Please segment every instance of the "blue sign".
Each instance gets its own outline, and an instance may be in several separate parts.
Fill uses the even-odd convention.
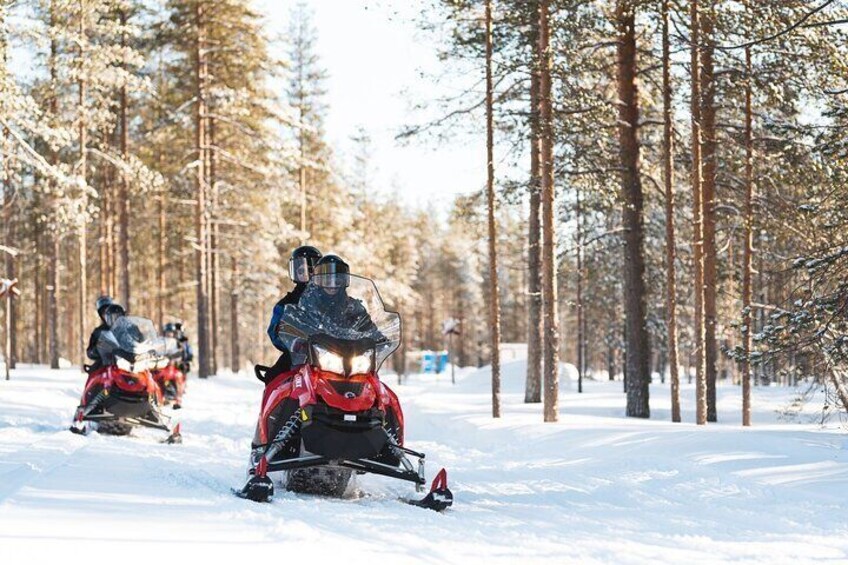
[[[421,369],[423,373],[430,373],[439,374],[444,371],[447,366],[448,360],[448,354],[444,351],[440,352],[428,351],[424,351],[422,358],[422,367]]]

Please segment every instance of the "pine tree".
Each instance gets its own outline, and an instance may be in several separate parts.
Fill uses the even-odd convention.
[[[625,233],[625,293],[627,356],[627,416],[649,418],[650,354],[646,321],[646,291],[644,277],[643,199],[640,173],[638,128],[639,124],[639,98],[635,80],[637,72],[635,20],[635,4],[628,0],[618,0],[616,18],[619,31],[618,58],[619,126],[622,195],[624,203],[623,226]]]

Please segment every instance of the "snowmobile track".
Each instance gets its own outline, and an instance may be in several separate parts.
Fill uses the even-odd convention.
[[[68,438],[74,435],[64,430],[38,440],[4,457],[4,463],[15,465],[10,469],[0,472],[0,505],[30,483],[31,483],[63,466],[77,455],[90,447],[90,443],[83,438],[77,438],[76,445],[69,451],[61,448],[67,448],[69,444]],[[22,461],[14,461],[22,455],[24,456]]]

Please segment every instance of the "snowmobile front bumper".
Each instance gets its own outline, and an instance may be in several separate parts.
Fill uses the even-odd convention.
[[[102,405],[104,412],[110,413],[119,418],[136,418],[140,419],[152,411],[154,406],[147,394],[141,395],[124,393],[123,391],[113,391],[103,400]]]
[[[423,472],[423,464],[419,466],[419,470],[395,467],[367,459],[332,459],[322,456],[307,456],[268,463],[267,472],[285,471],[318,466],[332,466],[349,468],[364,473],[371,473],[407,481],[414,483],[418,486],[426,484]]]
[[[388,437],[383,427],[383,414],[375,410],[353,413],[349,413],[321,404],[316,404],[306,408],[300,431],[305,450],[312,454],[319,455],[334,460],[359,460],[377,458],[387,444]]]
[[[138,426],[148,427],[165,431],[171,431],[167,425],[161,422],[158,422],[139,417],[123,417],[107,412],[92,414],[88,415],[83,418],[84,421],[100,422],[107,421],[120,421],[131,425]]]

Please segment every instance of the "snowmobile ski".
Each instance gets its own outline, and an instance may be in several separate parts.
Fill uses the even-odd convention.
[[[161,443],[170,444],[182,444],[181,423],[177,423],[173,429],[168,437],[161,441]]]
[[[442,469],[433,480],[430,491],[422,500],[401,499],[411,505],[433,510],[439,512],[443,511],[452,505],[453,501],[453,495],[447,485],[447,477],[446,470]]]
[[[237,497],[258,502],[269,502],[274,493],[274,489],[273,482],[266,476],[255,476],[250,478],[241,490],[233,488],[232,491]]]

